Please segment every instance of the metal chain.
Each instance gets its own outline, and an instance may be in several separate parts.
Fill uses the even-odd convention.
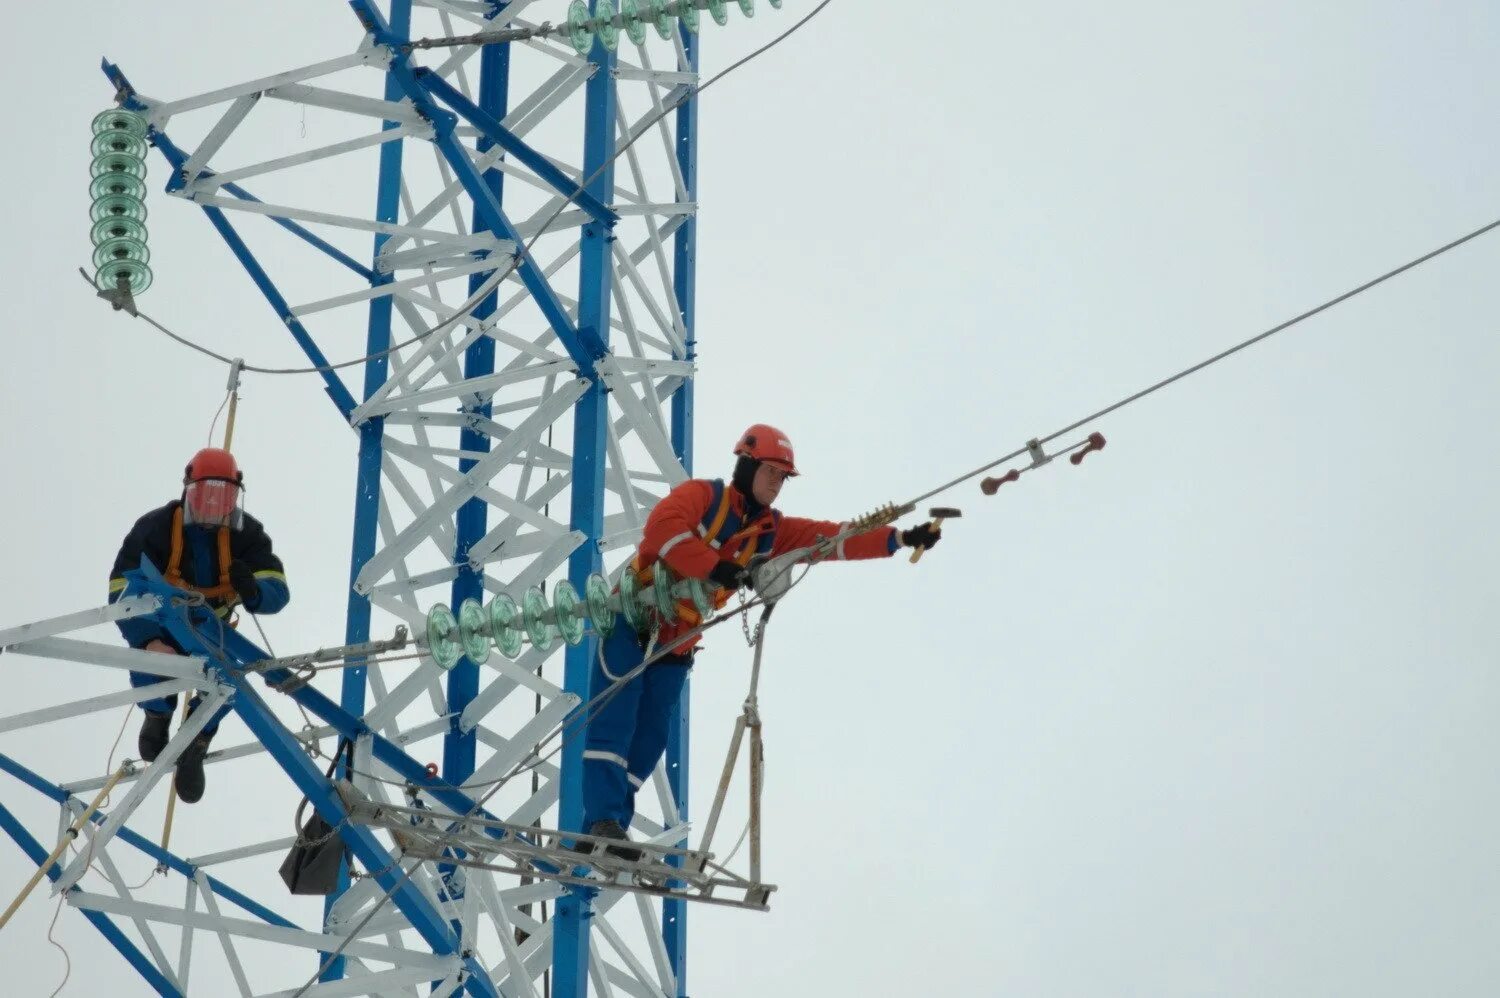
[[[757,621],[753,634],[749,620],[749,605],[743,589],[737,591],[740,608],[740,615],[743,634],[749,647],[754,647],[759,637],[761,624]]]

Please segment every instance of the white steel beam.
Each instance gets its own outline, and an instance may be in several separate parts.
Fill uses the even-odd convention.
[[[620,372],[618,358],[610,356],[602,359],[596,366],[599,374],[612,391],[613,398],[631,422],[639,440],[664,474],[675,477],[672,484],[676,485],[687,478],[665,429],[661,411],[645,404],[636,393],[630,377]]]
[[[355,410],[353,418],[358,421],[365,421],[398,409],[411,409],[459,397],[489,395],[504,387],[550,376],[576,374],[578,369],[570,359],[531,365],[515,370],[505,371],[404,395],[389,395],[379,403],[362,406]]]
[[[485,909],[496,925],[504,957],[504,965],[508,970],[511,980],[519,983],[522,990],[508,989],[506,994],[515,994],[529,998],[539,998],[524,959],[515,941],[515,932],[511,921],[507,914],[506,905],[496,889],[493,875],[476,878],[478,893]]]
[[[171,655],[58,637],[47,637],[13,645],[4,650],[17,654],[61,660],[116,669],[123,669],[169,678],[192,681],[204,689],[216,682],[208,678],[205,669],[208,660],[202,657]]]
[[[181,171],[181,179],[186,187],[190,187],[195,183],[212,158],[258,102],[262,94],[255,93],[244,95],[236,99],[186,162]]]
[[[299,317],[396,293],[436,281],[446,281],[473,274],[493,271],[508,264],[508,258],[470,259],[460,264],[426,275],[380,284],[339,295],[292,307],[289,313]]]
[[[533,746],[553,731],[582,700],[577,694],[564,693],[546,704],[508,738],[508,744],[497,751],[477,769],[466,782],[480,784],[505,776],[533,750]],[[470,712],[466,709],[460,719],[459,731],[466,733],[472,731],[483,715],[470,716]]]
[[[157,969],[170,981],[182,988],[181,982],[176,978],[175,971],[146,919],[138,914],[129,916],[141,938],[154,959]],[[84,829],[91,842],[85,847],[93,856],[92,860],[102,868],[107,879],[121,898],[127,901],[133,900],[131,892],[107,850],[97,851],[92,839],[95,834],[93,823],[85,823]],[[70,801],[72,811],[81,813],[85,805],[77,801]]]
[[[189,680],[173,680],[138,688],[134,687],[104,695],[0,718],[0,733],[67,719],[81,717],[119,706],[196,689],[202,683]]]
[[[247,201],[220,194],[208,195],[193,195],[189,198],[193,203],[225,209],[332,226],[364,232],[443,240],[453,244],[466,245],[475,249],[496,247],[499,241],[486,234],[459,236],[448,232],[331,213],[260,201]]]
[[[637,893],[634,897],[643,928],[643,933],[655,965],[658,983],[664,994],[673,995],[676,991],[676,981],[666,949],[658,916],[650,904],[646,895]]]
[[[524,687],[548,700],[558,698],[564,695],[563,689],[536,673],[536,667],[550,657],[551,651],[543,653],[531,649],[515,661],[501,656],[492,655],[485,665],[516,686]],[[511,687],[502,687],[505,696]],[[499,685],[492,681],[490,686]],[[481,697],[486,690],[481,690]]]
[[[505,523],[515,520],[528,525],[548,537],[554,537],[566,531],[563,526],[540,512],[543,502],[531,498],[517,499],[486,486],[475,491],[477,496],[503,512],[508,518]],[[430,471],[445,483],[458,484],[466,477],[453,466],[435,460],[422,450],[393,440],[388,442],[388,453],[409,462],[418,468]],[[506,465],[517,463],[515,456]],[[502,442],[509,438],[508,434],[496,442]]]
[[[184,993],[188,993],[194,927],[192,920],[196,913],[198,886],[197,878],[186,878],[186,893],[184,910],[189,922],[182,929],[180,940],[177,980]]]
[[[265,746],[258,742],[252,742],[221,749],[215,749],[206,758],[205,765],[216,765],[235,759],[249,757],[266,751]],[[91,777],[79,781],[61,784],[62,789],[72,794],[82,793],[100,788],[108,781],[108,777]],[[316,727],[310,732],[291,732],[305,747],[308,741],[314,741],[335,733],[335,729],[330,725]],[[125,783],[135,780],[141,773],[125,775],[120,782]]]
[[[412,986],[431,982],[435,975],[426,969],[399,966],[393,969],[347,977],[339,980],[320,983],[304,989],[295,989],[264,993],[256,998],[356,998],[360,996],[373,995],[388,998],[404,993]],[[461,961],[454,957],[449,961],[452,966],[445,969],[450,972],[461,966]]]
[[[362,96],[298,83],[290,83],[266,90],[264,96],[292,103],[322,107],[333,110],[372,117],[401,124],[415,124],[421,120],[408,98],[398,102]]]
[[[191,918],[180,908],[135,901],[130,901],[80,891],[69,894],[69,903],[78,908],[131,917],[140,916],[155,922],[183,926],[191,923],[200,929],[314,951],[331,952],[345,941],[344,937],[275,925],[263,921],[223,915],[216,911],[196,914]],[[422,970],[426,974],[438,977],[456,968],[457,958],[436,956],[430,953],[376,943],[355,941],[347,944],[345,951],[355,956]],[[218,908],[212,901],[212,891],[200,881],[200,892],[211,909]]]
[[[191,97],[158,104],[152,108],[149,116],[152,124],[159,128],[163,127],[168,119],[175,115],[282,86],[324,76],[356,66],[369,65],[383,68],[391,60],[389,51],[380,47],[361,48],[354,53]]]
[[[658,303],[635,265],[617,241],[614,245],[613,256],[615,263],[615,279],[617,287],[622,271],[626,280],[636,292],[661,331],[669,340],[673,357],[681,358],[686,356],[686,331],[681,315],[674,302],[669,315]]]
[[[364,723],[371,728],[379,728],[393,721],[402,710],[417,699],[427,688],[434,679],[442,675],[443,671],[430,656],[424,656],[410,674],[366,713]]]
[[[512,439],[503,442],[484,460],[471,469],[462,482],[436,498],[431,506],[366,563],[355,584],[356,591],[365,594],[376,581],[391,571],[397,561],[428,537],[437,521],[450,522],[459,507],[469,500],[488,480],[531,440],[539,438],[542,430],[568,410],[587,391],[590,381],[579,377],[562,386],[519,425]]]
[[[113,808],[96,833],[95,848],[101,848],[109,842],[139,806],[150,791],[175,765],[178,758],[205,726],[232,691],[233,687],[217,687],[205,696],[199,706],[180,727],[157,758],[140,777],[121,801]],[[74,886],[87,870],[86,858],[81,856],[76,858],[53,884],[53,896]]]
[[[11,646],[96,625],[139,616],[157,611],[162,606],[157,596],[127,596],[107,606],[22,625],[0,631],[0,649],[7,649]]]
[[[250,986],[230,933],[224,925],[225,920],[221,913],[214,893],[205,873],[200,870],[195,873],[195,878],[199,884],[201,894],[207,913],[194,916],[190,923],[185,917],[182,923],[185,928],[193,924],[200,924],[215,931],[242,997],[247,998],[251,993]]]
[[[599,998],[614,998],[614,993],[605,964],[596,947],[591,947],[589,955],[589,974],[594,991],[598,993]]]
[[[407,136],[422,139],[431,138],[431,126],[424,122],[414,125],[408,124],[278,158],[201,177],[183,192],[191,200],[202,200],[199,196],[212,193],[231,183],[235,183],[248,178],[291,168],[399,140]]]
[[[270,853],[278,853],[287,850],[297,842],[299,836],[289,836],[268,841],[186,859],[187,864],[196,868],[204,868],[237,860]]]

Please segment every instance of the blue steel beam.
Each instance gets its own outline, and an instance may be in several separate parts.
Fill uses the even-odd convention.
[[[380,487],[384,450],[384,418],[366,420],[358,426],[359,441],[346,613],[345,643],[362,644],[370,639],[372,610],[368,597],[356,591],[355,582],[377,547],[380,504]],[[389,351],[392,341],[393,298],[388,293],[371,299],[368,313],[363,395],[367,402],[389,378]],[[403,142],[398,139],[381,145],[377,186],[376,218],[381,222],[397,222],[403,162]],[[341,679],[340,706],[355,717],[365,713],[368,665],[362,659],[349,663]],[[391,30],[404,37],[410,34],[411,0],[391,0]],[[347,856],[341,860],[335,891],[324,902],[325,921],[350,885]],[[338,980],[346,974],[346,962],[341,955],[329,964],[319,979],[325,981]],[[385,99],[399,101],[400,86],[387,72],[385,80]],[[373,240],[372,261],[377,261],[389,236],[378,232]],[[392,283],[395,276],[370,271],[371,287]],[[384,121],[386,132],[400,127],[398,122]]]
[[[234,686],[233,708],[260,743],[361,862],[435,954],[460,956],[468,975],[464,989],[477,998],[500,998],[487,972],[474,957],[460,954],[460,938],[368,828],[351,821],[337,792],[248,681],[244,666],[267,658],[261,650],[200,607],[182,608],[186,612],[161,614],[160,620],[187,654],[206,656],[216,676]],[[160,594],[172,593],[155,570],[144,564],[139,574],[150,580],[149,588]],[[266,672],[265,681],[274,684],[293,678],[285,669]],[[340,712],[352,728],[362,726],[323,697],[328,707]],[[217,636],[217,644],[207,640],[209,634]]]
[[[321,815],[335,829],[357,859],[365,866],[436,955],[459,955],[470,975],[465,982],[465,991],[480,998],[500,998],[487,972],[473,956],[460,956],[460,939],[413,881],[405,875],[395,857],[379,843],[370,829],[350,822],[338,794],[242,674],[229,673],[228,679],[236,688],[235,711]]]
[[[586,324],[574,325],[542,270],[525,250],[525,244],[458,140],[456,133],[457,115],[437,107],[431,94],[414,76],[407,53],[393,47],[389,72],[401,83],[405,95],[411,99],[415,110],[434,125],[434,141],[491,230],[516,245],[517,269],[522,281],[558,338],[585,377],[593,374],[595,362],[608,352],[598,330]],[[351,9],[377,41],[388,46],[400,46],[384,19],[368,0],[349,0]]]
[[[172,870],[188,878],[196,877],[200,869],[123,825],[115,837]],[[270,924],[282,927],[300,929],[300,926],[211,876],[206,876],[209,887],[216,895]],[[45,779],[8,756],[0,753],[0,770],[7,773],[61,805],[71,796],[65,789]],[[95,824],[102,824],[106,816],[96,813],[92,819]]]
[[[416,68],[413,74],[415,79],[431,93],[446,104],[477,129],[486,140],[485,145],[498,145],[557,191],[591,215],[597,221],[611,226],[619,221],[619,215],[586,189],[582,188],[544,156],[502,125],[500,116],[487,112],[467,99],[464,95],[435,72],[426,68]],[[487,52],[499,46],[485,46]]]
[[[163,998],[183,998],[183,994],[123,933],[107,915],[84,908],[84,915],[148,983]],[[0,825],[35,864],[46,863],[48,852],[4,806],[0,804]],[[60,866],[54,862],[46,869],[47,876],[55,882],[62,874]],[[69,892],[80,890],[75,886]]]
[[[495,821],[502,820],[480,807],[475,800],[443,779],[429,775],[424,765],[411,758],[403,749],[368,727],[360,716],[351,713],[309,684],[285,693],[330,726],[344,739],[369,738],[372,756],[393,770],[406,782],[427,793],[453,812]],[[268,656],[237,631],[223,628],[219,621],[201,608],[182,608],[175,612],[159,611],[153,617],[180,641],[187,640],[212,662],[241,672],[247,664],[265,660]],[[147,559],[138,570],[127,572],[128,592],[154,593],[167,602],[184,594],[168,585]],[[270,669],[260,674],[267,685],[276,688],[297,679],[297,675],[286,669]],[[503,842],[508,833],[494,829],[485,829],[491,837]],[[206,635],[217,637],[217,643],[208,642]]]
[[[465,655],[448,674],[447,707],[451,722],[444,739],[443,777],[453,786],[462,786],[474,773],[477,761],[477,732],[462,729],[461,717],[479,692],[480,666]],[[488,503],[476,496],[460,507],[455,518],[456,537],[453,561],[458,571],[451,588],[451,605],[457,609],[468,599],[484,600],[484,571],[470,565],[470,551],[488,532]],[[499,118],[507,112],[509,92],[510,44],[485,46],[480,56],[479,113]],[[460,453],[481,455],[490,451],[490,437],[476,428],[477,421],[490,419],[493,410],[488,395],[470,409],[473,418],[460,429]],[[471,379],[489,375],[495,371],[496,343],[492,337],[480,336],[465,349],[464,376]],[[503,174],[497,169],[487,170],[482,179],[498,204],[502,204],[504,192]],[[492,289],[473,309],[474,317],[482,321],[492,316],[498,304],[498,290]],[[477,208],[472,213],[471,232],[489,232],[488,222]],[[479,458],[462,457],[459,461],[459,472],[467,476],[479,462]],[[470,276],[468,294],[477,294],[488,275],[476,274]],[[462,897],[461,878],[448,881],[455,898]],[[482,135],[477,148],[483,154],[492,144]],[[487,16],[494,17],[502,8],[493,3]],[[453,868],[442,867],[445,879]]]
[[[607,452],[608,398],[602,379],[596,379],[575,407],[571,527],[587,538],[569,557],[569,578],[581,592],[589,574],[601,568],[599,541],[603,528],[603,499]],[[583,173],[588,194],[602,201],[614,190],[617,101],[614,73],[618,57],[597,40],[589,58],[596,66],[586,86]],[[582,998],[587,995],[592,899],[574,894],[559,899],[554,930],[554,984],[558,998]],[[581,237],[578,321],[582,326],[609,333],[611,318],[613,228],[596,217],[584,225]],[[581,830],[583,815],[582,784],[584,738],[574,736],[564,743],[561,763],[560,828]],[[591,634],[582,644],[568,648],[565,657],[565,688],[587,701],[597,638]]]
[[[336,372],[328,369],[329,361],[300,321],[293,315],[289,304],[221,209],[205,205],[199,205],[205,214],[300,346],[313,366],[324,368],[320,373],[325,383],[325,390],[346,421],[351,418],[355,405],[354,399]],[[157,145],[178,170],[187,158],[160,133],[155,133]]]
[[[365,267],[343,252],[299,224],[282,216],[268,215],[271,220],[349,269],[359,276],[372,283],[376,281],[377,271]],[[237,184],[224,184],[223,189],[238,199],[252,203],[263,204],[264,202]],[[212,171],[205,171],[201,176],[209,177],[213,176]]]
[[[271,220],[366,279],[373,280],[374,274],[343,252],[294,221],[281,216],[268,215]],[[146,111],[146,106],[135,97],[133,88],[118,67],[105,59],[100,66],[106,76],[116,86],[117,94],[128,95],[124,105],[131,110]],[[264,203],[237,183],[224,184],[223,189],[238,199],[253,203]],[[179,168],[174,167],[174,172],[166,187],[169,192],[180,190],[183,185],[183,177]],[[165,132],[153,130],[153,135],[165,138]],[[204,170],[201,177],[213,177],[213,172]]]
[[[206,205],[199,205],[206,215],[303,350],[313,366],[328,368],[329,362],[303,325],[291,313],[290,306],[233,226],[229,223],[222,210]],[[354,399],[340,378],[331,369],[320,372],[325,384],[325,389],[347,422],[355,409]],[[106,76],[116,85],[117,93],[126,95],[122,105],[128,108],[143,112],[150,111],[137,97],[121,71],[105,59],[103,66]],[[181,171],[188,157],[162,133],[153,131],[153,140],[176,171]]]
[[[685,327],[685,360],[696,361],[696,284],[697,216],[688,215],[674,238],[674,292]],[[668,782],[683,822],[689,819],[690,698],[691,680],[689,676],[669,721],[666,758]],[[676,153],[688,203],[697,200],[698,99],[694,97],[678,108],[676,119]],[[663,933],[668,956],[675,975],[677,998],[687,997],[687,903],[669,898],[663,905]],[[693,472],[695,380],[687,377],[672,398],[672,447],[690,476]],[[697,73],[700,65],[700,36],[682,31],[682,40],[690,71]]]

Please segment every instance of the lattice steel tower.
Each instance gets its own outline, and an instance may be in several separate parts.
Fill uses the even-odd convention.
[[[328,965],[308,995],[540,995],[545,972],[553,994],[685,995],[688,899],[713,893],[683,879],[666,890],[605,870],[577,878],[547,862],[557,842],[538,832],[535,854],[482,850],[511,826],[578,828],[582,738],[564,738],[561,753],[497,787],[586,696],[595,636],[571,644],[556,619],[514,657],[474,648],[449,669],[430,653],[381,661],[379,643],[399,625],[424,636],[433,604],[487,603],[566,579],[582,594],[592,572],[619,573],[652,504],[690,472],[693,424],[698,28],[727,17],[723,0],[577,0],[351,0],[351,53],[198,96],[160,100],[137,91],[119,66],[103,65],[119,105],[143,117],[170,195],[198,205],[314,367],[363,356],[354,367],[321,371],[322,386],[358,450],[346,646],[377,642],[339,672],[337,698],[297,681],[295,668],[236,672],[266,655],[243,629],[208,647],[168,588],[152,576],[121,603],[0,632],[6,651],[122,669],[142,666],[144,653],[66,634],[134,613],[157,613],[197,656],[155,664],[177,688],[230,699],[254,741],[212,753],[210,765],[273,765],[296,785],[277,809],[304,795],[339,828],[357,875],[326,903],[322,925],[299,924],[277,912],[285,892],[269,874],[287,841],[195,840],[170,853],[128,821],[183,747],[176,738],[157,763],[126,771],[114,807],[82,824],[90,855],[65,858],[46,872],[159,994],[181,995],[217,961],[242,995],[296,994],[320,963]],[[688,719],[684,706],[635,835],[670,850],[686,846]],[[152,856],[185,886],[180,905],[149,902],[126,886],[114,858],[132,850]],[[254,124],[270,101],[326,108],[332,140],[315,147]],[[41,775],[46,760],[1,756],[0,768],[58,802],[71,820],[106,780],[59,784]],[[71,722],[141,698],[122,692],[1,720],[0,731]],[[400,826],[472,812],[480,797],[493,823],[421,841]],[[331,782],[305,748],[314,737],[347,739],[353,750]],[[54,833],[37,834],[0,805],[0,824],[40,864]],[[287,730],[265,704],[283,693],[295,697],[317,728]],[[235,889],[209,872],[221,864],[252,873],[264,890]],[[766,894],[752,886],[708,899],[763,908]],[[114,890],[92,891],[77,883],[91,861]],[[511,31],[508,41],[454,38]],[[562,650],[562,671],[543,667]],[[442,759],[436,775],[418,760]],[[727,6],[751,14],[753,0]]]

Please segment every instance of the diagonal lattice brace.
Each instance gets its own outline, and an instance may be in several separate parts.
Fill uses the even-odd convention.
[[[503,149],[545,181],[557,192],[576,204],[601,223],[611,226],[619,220],[619,215],[593,195],[573,181],[570,177],[492,116],[486,113],[435,72],[425,68],[417,68],[413,73],[414,80],[434,96],[441,100],[481,132],[484,137]]]
[[[107,915],[96,911],[84,911],[85,916],[157,993],[165,998],[183,998],[182,993],[122,931]],[[0,826],[35,864],[46,862],[48,852],[4,805],[0,803]],[[53,862],[45,872],[55,882],[63,875],[59,864]]]
[[[309,333],[291,313],[289,304],[221,209],[201,204],[203,211],[303,350],[314,367],[329,368],[329,362]],[[336,372],[326,369],[319,372],[325,383],[325,391],[347,421],[357,405],[354,398]],[[123,98],[122,106],[143,113],[149,113],[149,107],[140,99],[119,68],[105,60],[102,68]],[[189,159],[164,133],[153,129],[151,140],[171,164],[175,172],[183,169]]]
[[[299,928],[293,922],[215,878],[204,874],[200,866],[191,863],[126,827],[122,827],[116,837],[157,862],[167,869],[190,879],[203,875],[208,887],[213,893],[266,923],[287,928]],[[0,772],[5,772],[63,807],[77,802],[77,798],[60,786],[47,780],[6,755],[0,753]],[[92,823],[101,824],[107,815],[97,813],[92,816]]]
[[[474,203],[475,209],[491,231],[518,245],[517,270],[549,324],[581,370],[589,370],[596,359],[608,352],[598,331],[586,326],[575,326],[549,282],[524,247],[524,240],[501,208],[499,201],[457,138],[456,128],[457,116],[436,106],[431,93],[415,76],[407,54],[397,52],[388,70],[421,114],[433,122],[436,133],[434,141]],[[350,6],[376,41],[384,45],[399,44],[382,16],[368,0],[350,0]]]

